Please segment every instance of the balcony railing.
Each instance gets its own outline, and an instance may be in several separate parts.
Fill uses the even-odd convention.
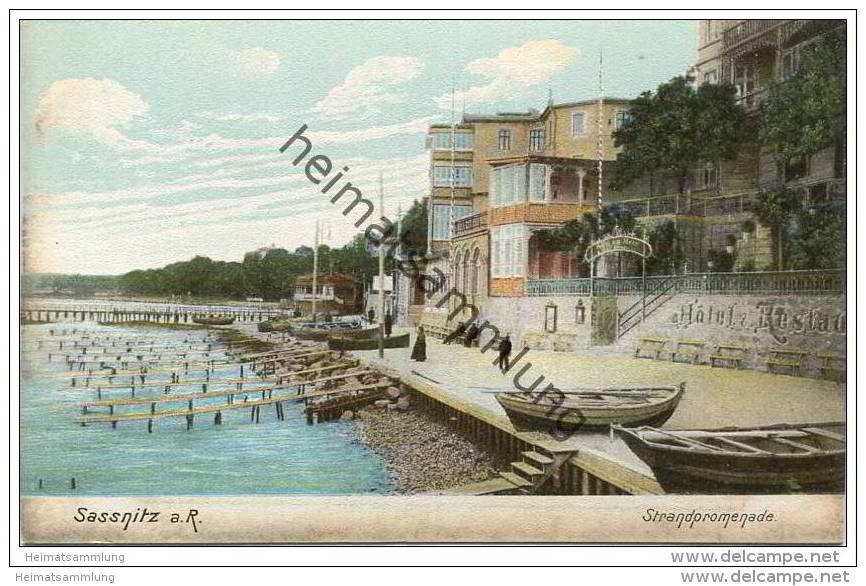
[[[749,39],[772,30],[785,21],[780,19],[772,19],[768,20],[745,20],[723,32],[723,46],[724,50],[728,50]]]
[[[712,216],[751,211],[757,196],[757,191],[749,191],[709,197],[690,194],[669,194],[609,203],[609,207],[620,209],[630,212],[634,217],[650,217],[668,215]]]
[[[457,236],[479,229],[486,227],[488,222],[487,214],[486,210],[454,221],[454,235]]]
[[[673,291],[698,295],[731,295],[772,294],[776,295],[843,294],[846,290],[846,271],[842,269],[832,270],[800,271],[773,271],[738,273],[698,273],[670,276],[647,276],[646,287],[649,292],[665,280],[674,279]],[[643,290],[642,277],[625,277],[621,278],[594,278],[591,285],[589,278],[527,279],[525,286],[525,296],[546,296],[567,295],[588,296],[592,290],[596,295],[640,295]]]

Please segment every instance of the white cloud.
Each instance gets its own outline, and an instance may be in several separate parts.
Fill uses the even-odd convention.
[[[394,87],[414,79],[421,71],[424,65],[419,59],[412,57],[379,56],[370,59],[350,71],[342,83],[331,90],[328,95],[314,106],[311,111],[323,118],[334,119],[342,119],[358,114],[372,115],[381,112],[382,108],[403,102],[407,98],[401,93],[394,91]]]
[[[222,122],[241,122],[245,123],[258,122],[263,122],[276,123],[285,118],[279,115],[264,113],[227,113],[205,112],[200,112],[196,116],[210,120]]]
[[[569,46],[557,40],[534,40],[520,46],[503,49],[496,57],[477,59],[469,63],[465,69],[469,72],[489,79],[488,83],[471,87],[465,91],[456,92],[454,97],[457,104],[474,105],[488,103],[507,96],[511,93],[546,82],[567,68],[580,54],[580,50]],[[452,97],[450,93],[433,99],[439,108],[450,108]]]
[[[251,48],[232,55],[231,62],[237,71],[243,75],[251,77],[266,77],[274,73],[280,67],[280,57],[278,53],[274,51],[261,48]]]
[[[281,136],[257,138],[235,138],[214,134],[179,143],[162,145],[158,156],[149,156],[138,159],[127,159],[123,161],[124,166],[141,166],[158,163],[179,162],[194,156],[208,155],[223,150],[262,149],[275,152],[292,136],[297,128],[293,127]],[[308,129],[305,134],[316,146],[326,144],[343,144],[388,138],[394,136],[426,133],[428,126],[437,120],[439,116],[426,116],[400,123],[345,131],[318,131]],[[256,154],[233,154],[191,163],[192,166],[206,167],[235,161],[242,162],[251,162],[270,159],[271,155]]]
[[[138,95],[114,80],[86,78],[82,79],[68,79],[55,82],[39,97],[35,114],[35,126],[37,133],[44,136],[57,129],[89,136],[106,145],[135,149],[151,149],[157,147],[151,143],[129,139],[119,128],[145,116],[149,110],[149,105]]]

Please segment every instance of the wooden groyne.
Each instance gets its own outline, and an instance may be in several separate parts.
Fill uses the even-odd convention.
[[[203,307],[199,310],[195,309],[134,309],[130,308],[112,309],[89,307],[43,307],[41,308],[25,308],[20,313],[20,319],[24,321],[45,323],[64,322],[78,322],[91,321],[107,323],[118,323],[131,321],[170,324],[194,324],[194,318],[205,318],[216,314],[233,318],[238,322],[261,322],[271,317],[284,315],[283,311],[278,309],[236,308],[211,308]]]

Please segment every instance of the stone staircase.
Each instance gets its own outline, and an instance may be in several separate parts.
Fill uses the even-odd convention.
[[[571,451],[552,452],[537,446],[532,450],[521,452],[521,460],[511,463],[511,470],[498,473],[500,477],[509,482],[513,487],[508,494],[533,494],[539,491],[550,478],[575,452]]]

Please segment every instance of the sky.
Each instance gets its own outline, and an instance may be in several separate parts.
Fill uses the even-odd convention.
[[[629,98],[684,72],[695,62],[697,29],[694,21],[29,21],[21,24],[21,196],[31,239],[28,271],[117,275],[134,269],[155,268],[203,254],[215,260],[241,261],[244,253],[271,244],[291,250],[313,243],[315,219],[323,222],[323,242],[337,247],[358,232],[337,206],[331,204],[279,148],[305,123],[313,154],[328,155],[336,169],[349,166],[342,181],[350,181],[378,206],[378,175],[383,174],[385,216],[393,219],[427,193],[429,180],[424,138],[428,124],[450,122],[453,86],[457,115],[543,109],[551,91],[555,103],[597,98],[599,52],[604,52],[604,95]]]

